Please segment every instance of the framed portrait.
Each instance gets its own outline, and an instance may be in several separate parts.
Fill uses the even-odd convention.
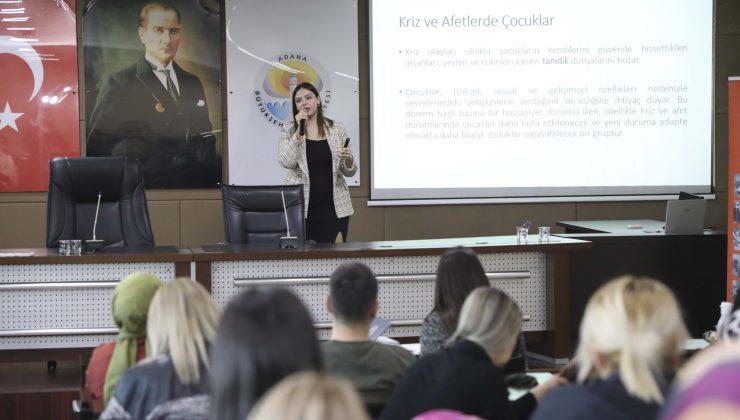
[[[221,82],[220,24],[218,2],[193,0],[165,1],[137,0],[88,0],[84,13],[84,51],[86,156],[127,156],[139,159],[143,165],[145,185],[149,189],[198,188],[217,188],[222,178]]]

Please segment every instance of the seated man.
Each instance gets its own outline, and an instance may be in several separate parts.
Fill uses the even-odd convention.
[[[354,383],[366,405],[384,404],[390,396],[396,384],[415,359],[413,355],[402,347],[377,343],[369,340],[369,327],[378,310],[377,294],[378,290],[377,280],[371,270],[363,264],[355,262],[341,265],[333,273],[330,280],[330,295],[326,299],[327,310],[334,316],[331,340],[322,344],[325,366],[329,371],[346,377]]]

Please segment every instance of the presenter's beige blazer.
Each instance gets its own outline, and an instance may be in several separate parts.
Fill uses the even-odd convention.
[[[292,124],[285,124],[282,130],[279,141],[279,164],[288,170],[284,182],[289,185],[298,184],[303,184],[306,216],[308,211],[310,191],[310,183],[306,153],[305,140],[297,140],[294,135],[295,131]],[[335,211],[338,218],[348,217],[354,213],[345,176],[350,177],[354,175],[358,169],[356,158],[351,168],[347,168],[343,160],[339,159],[336,154],[337,150],[342,147],[347,136],[344,126],[335,120],[333,127],[327,129],[327,141],[332,154],[333,192]]]

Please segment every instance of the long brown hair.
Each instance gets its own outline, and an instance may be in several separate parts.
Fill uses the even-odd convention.
[[[317,115],[318,133],[321,138],[327,137],[326,136],[325,128],[329,128],[333,127],[333,120],[330,119],[323,116],[323,108],[320,102],[317,107]],[[304,89],[308,90],[318,97],[320,96],[318,91],[314,85],[308,82],[303,82],[298,84],[292,93],[291,97],[293,116],[295,116],[298,112],[295,100],[296,95],[299,90]],[[298,125],[293,118],[293,127],[296,132],[298,129]]]
[[[442,256],[438,264],[434,294],[434,311],[438,313],[442,321],[450,332],[455,331],[460,312],[464,302],[468,295],[475,289],[482,286],[491,286],[486,276],[485,271],[476,254],[472,249],[464,247],[456,247],[447,250]]]

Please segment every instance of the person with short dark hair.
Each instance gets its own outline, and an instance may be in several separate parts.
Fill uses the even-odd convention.
[[[415,359],[413,355],[402,347],[382,344],[369,340],[369,327],[378,310],[378,283],[370,268],[358,262],[344,264],[337,268],[331,276],[330,283],[330,294],[326,299],[327,310],[334,315],[331,340],[322,344],[322,349],[327,370],[344,376],[351,380],[358,389],[367,406],[381,405],[386,402],[398,381]]]
[[[321,356],[312,320],[308,310],[294,294],[285,289],[271,288],[267,289],[250,289],[235,297],[225,309],[211,351],[211,418],[221,420],[244,420],[261,396],[282,379],[295,372],[307,370],[322,370]]]
[[[175,60],[181,40],[182,23],[180,11],[167,2],[155,1],[144,5],[140,10],[138,36],[146,51],[135,63],[105,79],[100,88],[93,111],[89,119],[86,151],[88,156],[112,156],[120,153],[142,160],[146,188],[181,188],[216,187],[221,177],[220,157],[216,152],[205,91],[199,78],[180,67]]]

